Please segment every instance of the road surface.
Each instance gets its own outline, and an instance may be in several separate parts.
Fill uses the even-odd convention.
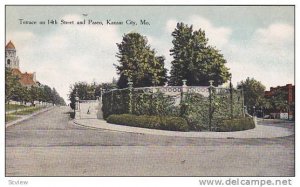
[[[295,172],[294,163],[294,136],[268,139],[215,139],[193,138],[174,137],[127,133],[96,129],[89,129],[77,126],[69,118],[67,107],[56,107],[49,111],[13,126],[6,128],[6,176],[294,176]],[[280,126],[294,130],[294,124],[273,124]]]

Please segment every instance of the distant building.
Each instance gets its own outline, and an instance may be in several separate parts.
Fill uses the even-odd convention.
[[[278,91],[282,91],[282,92],[286,93],[286,97],[285,100],[288,105],[289,105],[289,109],[287,111],[271,110],[268,111],[271,115],[279,117],[281,112],[282,113],[284,112],[288,114],[288,118],[290,119],[294,117],[295,110],[294,108],[296,107],[292,107],[290,106],[295,106],[295,85],[289,84],[284,85],[286,86],[282,86],[272,87],[271,86],[270,91],[265,91],[265,98],[270,98],[274,97],[274,96]]]
[[[11,41],[9,41],[6,46],[5,49],[5,66],[6,68],[10,68],[12,70],[12,74],[13,74],[19,77],[20,80],[19,80],[22,86],[30,87],[33,86],[37,86],[38,84],[37,80],[36,79],[36,74],[35,72],[31,73],[26,73],[28,72],[23,73],[20,71],[19,64],[19,59],[17,55],[16,54],[16,49],[14,45]]]

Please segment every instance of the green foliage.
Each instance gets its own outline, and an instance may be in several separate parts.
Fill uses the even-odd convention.
[[[255,128],[255,124],[252,118],[246,117],[248,118],[239,118],[223,120],[221,124],[218,126],[217,131],[221,132],[238,131],[246,130]]]
[[[190,129],[198,131],[205,130],[209,130],[210,127],[209,124],[211,125],[211,130],[217,129],[224,119],[231,119],[231,106],[233,110],[232,117],[236,118],[242,116],[243,109],[242,104],[242,96],[240,91],[233,89],[232,106],[231,105],[231,101],[229,89],[219,89],[217,90],[213,88],[211,94],[211,105],[210,102],[210,98],[202,95],[198,93],[189,93],[185,94],[185,98],[181,103],[181,116],[185,118],[189,125]]]
[[[11,70],[9,68],[5,68],[5,102],[10,102],[8,101],[16,97],[17,91],[18,90],[21,88],[21,84],[19,82],[19,78],[11,73]]]
[[[212,92],[212,128],[214,129],[218,128],[224,119],[237,118],[241,117],[243,113],[243,105],[242,101],[243,97],[241,91],[239,90],[232,89],[232,97],[231,99],[230,89],[219,89],[217,90]],[[232,107],[232,112],[231,110]]]
[[[129,89],[124,89],[120,90],[116,90],[104,93],[102,96],[103,97],[102,101],[102,105],[103,117],[105,120],[109,115],[114,114],[122,114],[129,113]]]
[[[138,127],[156,129],[166,130],[177,131],[188,131],[188,125],[184,118],[176,117],[158,116],[154,116],[142,115],[140,116],[128,114],[122,114],[120,115],[111,115],[107,118],[107,122],[110,123],[122,125]]]
[[[5,122],[8,122],[16,120],[20,118],[21,117],[15,116],[17,115],[6,114],[5,117]]]
[[[61,97],[60,96],[56,90],[57,89],[53,88],[51,94],[52,98],[51,96],[51,102],[58,105],[66,105],[66,104],[63,98]],[[39,92],[38,93],[39,95]]]
[[[10,114],[12,115],[26,115],[31,114],[44,108],[45,107],[30,107],[23,110],[19,111],[17,111]]]
[[[169,117],[165,116],[160,118],[162,118],[162,128],[160,128],[164,130],[179,131],[188,131],[189,129],[189,127],[185,119],[180,117]]]
[[[144,87],[156,85],[163,85],[167,79],[166,73],[167,71],[164,67],[164,62],[165,58],[162,56],[156,56],[156,53],[154,49],[151,49],[146,37],[141,35],[138,33],[130,33],[123,36],[123,39],[121,43],[117,44],[119,52],[116,55],[119,60],[120,65],[116,65],[117,71],[120,76],[118,83],[118,88],[123,88],[127,87],[128,78],[131,78],[134,86],[139,87]]]
[[[96,100],[98,96],[99,98],[101,95],[101,90],[107,90],[114,89],[117,87],[116,83],[113,78],[113,82],[111,83],[104,83],[98,84],[94,82],[94,83],[89,84],[85,82],[77,82],[73,85],[70,88],[69,100],[71,101],[70,106],[73,110],[75,107],[75,102],[76,93],[79,100]]]
[[[143,115],[174,116],[178,116],[179,112],[179,108],[174,106],[174,98],[170,96],[165,95],[160,92],[146,92],[140,89],[132,89],[132,114],[139,115]],[[129,113],[129,107],[130,109],[129,100],[130,89],[121,89],[119,90],[114,90],[107,92],[103,94],[102,104],[102,108],[104,119],[106,119],[109,115],[114,114],[122,114]]]
[[[166,115],[172,116],[176,116],[178,113],[178,109],[174,105],[175,102],[173,97],[164,94],[158,91],[154,92],[145,92],[142,90],[134,90],[133,93],[133,114],[140,115],[149,115],[168,116]]]
[[[5,109],[6,111],[19,110],[26,108],[30,107],[29,106],[14,104],[5,104]]]
[[[220,85],[228,80],[230,76],[228,69],[225,65],[226,61],[220,51],[208,45],[208,40],[205,35],[205,31],[203,30],[193,31],[193,27],[186,25],[183,23],[178,23],[177,26],[172,34],[174,38],[172,42],[173,43],[173,47],[170,51],[174,59],[171,63],[172,64],[171,68],[170,75],[169,85],[176,85],[174,86],[182,85],[182,80],[186,79],[188,85],[196,85],[207,86],[209,85],[208,80],[214,80],[214,85],[216,86]]]
[[[181,103],[181,117],[185,118],[187,121],[191,130],[202,131],[200,130],[208,129],[209,119],[209,99],[200,94],[196,93],[187,93],[184,99]]]
[[[26,103],[28,102],[32,103],[33,106],[34,102],[35,101],[46,102],[61,105],[65,105],[65,102],[62,97],[61,98],[57,92],[56,92],[55,88],[51,89],[49,86],[41,84],[29,87],[22,86],[19,81],[18,77],[12,74],[11,69],[7,68],[5,70],[6,75],[5,80],[5,95],[6,93],[5,100],[7,104],[10,100],[12,100]]]
[[[211,104],[210,101],[210,97],[205,97],[198,93],[183,93],[180,105],[175,105],[175,98],[172,96],[164,94],[155,89],[151,91],[146,89],[132,89],[132,114],[137,115],[160,116],[178,116],[183,117],[187,121],[190,130],[200,131],[203,130],[216,130],[220,125],[224,119],[237,118],[243,116],[243,109],[242,100],[243,98],[240,90],[232,89],[232,101],[229,89],[213,88],[211,92]],[[103,101],[102,110],[104,115],[104,119],[113,114],[128,114],[130,110],[129,99],[130,89],[123,89],[121,90],[114,90],[103,94]]]
[[[279,90],[275,90],[277,91],[273,94],[273,98],[270,99],[271,104],[272,108],[276,109],[282,112],[287,110],[289,106],[288,101],[287,103],[288,93],[287,91]]]
[[[264,95],[265,87],[261,82],[256,80],[253,78],[250,79],[249,77],[244,81],[242,81],[238,87],[238,88],[242,88],[244,93],[244,104],[251,110],[247,111],[251,114],[253,113],[252,109],[254,105],[255,107],[263,105],[264,99]]]
[[[268,112],[276,111],[283,112],[293,111],[295,110],[294,105],[295,107],[295,103],[288,103],[288,93],[286,90],[282,90],[278,89],[274,91],[273,92],[272,97],[266,97],[262,105]]]

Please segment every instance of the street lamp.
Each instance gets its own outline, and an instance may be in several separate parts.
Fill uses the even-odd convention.
[[[256,116],[255,106],[253,106],[253,117],[255,115]]]

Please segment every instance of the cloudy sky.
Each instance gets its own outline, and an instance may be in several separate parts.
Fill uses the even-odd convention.
[[[97,82],[110,82],[113,77],[118,78],[113,64],[118,64],[116,56],[117,50],[116,43],[120,43],[124,34],[131,32],[138,32],[147,37],[150,45],[156,49],[158,55],[164,55],[166,59],[166,67],[170,69],[172,58],[169,51],[172,47],[172,39],[171,34],[175,27],[177,22],[182,22],[193,25],[194,29],[204,29],[209,40],[209,44],[219,49],[227,61],[227,66],[232,74],[234,84],[248,77],[252,77],[262,82],[268,89],[272,86],[284,85],[288,83],[294,84],[294,7],[290,6],[47,6],[6,6],[6,43],[10,40],[15,44],[20,61],[20,67],[22,71],[37,72],[37,79],[42,83],[55,88],[66,100],[70,85],[78,81]],[[58,25],[40,25],[20,24],[20,18],[24,21],[37,21],[58,20]],[[76,21],[85,20],[102,21],[104,25],[76,25]],[[123,21],[124,25],[107,25],[105,20],[118,21]],[[70,21],[75,21],[75,25],[60,25],[61,20]],[[147,20],[151,25],[139,25],[140,20]],[[135,21],[137,25],[125,24],[127,20]]]

